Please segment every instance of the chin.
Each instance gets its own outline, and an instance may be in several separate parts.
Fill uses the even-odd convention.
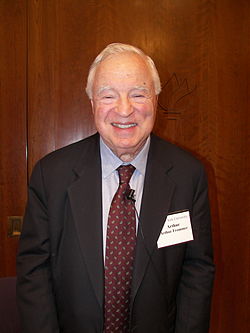
[[[118,141],[116,146],[120,148],[121,149],[134,149],[134,146],[135,148],[138,144],[137,142],[137,145],[134,141],[130,140],[120,140],[122,141]]]

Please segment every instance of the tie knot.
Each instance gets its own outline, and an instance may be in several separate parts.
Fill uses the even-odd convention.
[[[127,165],[122,165],[117,168],[119,176],[120,184],[127,183],[125,184],[129,184],[130,179],[135,169],[136,168],[132,165],[131,164]]]

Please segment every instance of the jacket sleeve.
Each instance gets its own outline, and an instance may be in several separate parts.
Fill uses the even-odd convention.
[[[52,282],[52,275],[50,267],[50,262],[51,258],[50,251],[49,220],[46,195],[43,180],[40,162],[38,162],[32,174],[29,187],[28,195],[28,199],[20,241],[17,259],[17,301],[21,319],[22,333],[57,333],[59,332]]]
[[[191,215],[191,219],[193,231],[194,240],[188,243],[187,242],[186,253],[183,265],[182,274],[178,290],[177,299],[177,312],[175,333],[207,333],[209,329],[210,310],[212,289],[214,276],[213,254],[212,249],[211,238],[210,217],[206,177],[203,168],[202,168],[195,186],[196,189],[194,193],[193,204]]]

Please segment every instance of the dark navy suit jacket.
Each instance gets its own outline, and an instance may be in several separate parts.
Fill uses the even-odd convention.
[[[32,174],[29,187],[29,194],[17,262],[18,281],[17,286],[18,301],[24,333],[103,333],[103,257],[101,164],[99,146],[99,134],[95,135],[50,154],[37,163]],[[133,275],[131,302],[131,332],[140,333],[208,333],[211,294],[214,272],[211,242],[210,219],[206,179],[202,165],[196,159],[177,147],[152,135],[146,170]],[[194,240],[158,249],[157,241],[167,215],[182,210],[188,210],[190,214]]]

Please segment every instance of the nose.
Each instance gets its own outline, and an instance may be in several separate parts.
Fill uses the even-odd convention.
[[[131,102],[127,96],[126,97],[124,96],[125,97],[120,97],[119,100],[117,107],[117,112],[118,112],[120,116],[125,117],[129,117],[133,112],[133,107],[131,103]]]

